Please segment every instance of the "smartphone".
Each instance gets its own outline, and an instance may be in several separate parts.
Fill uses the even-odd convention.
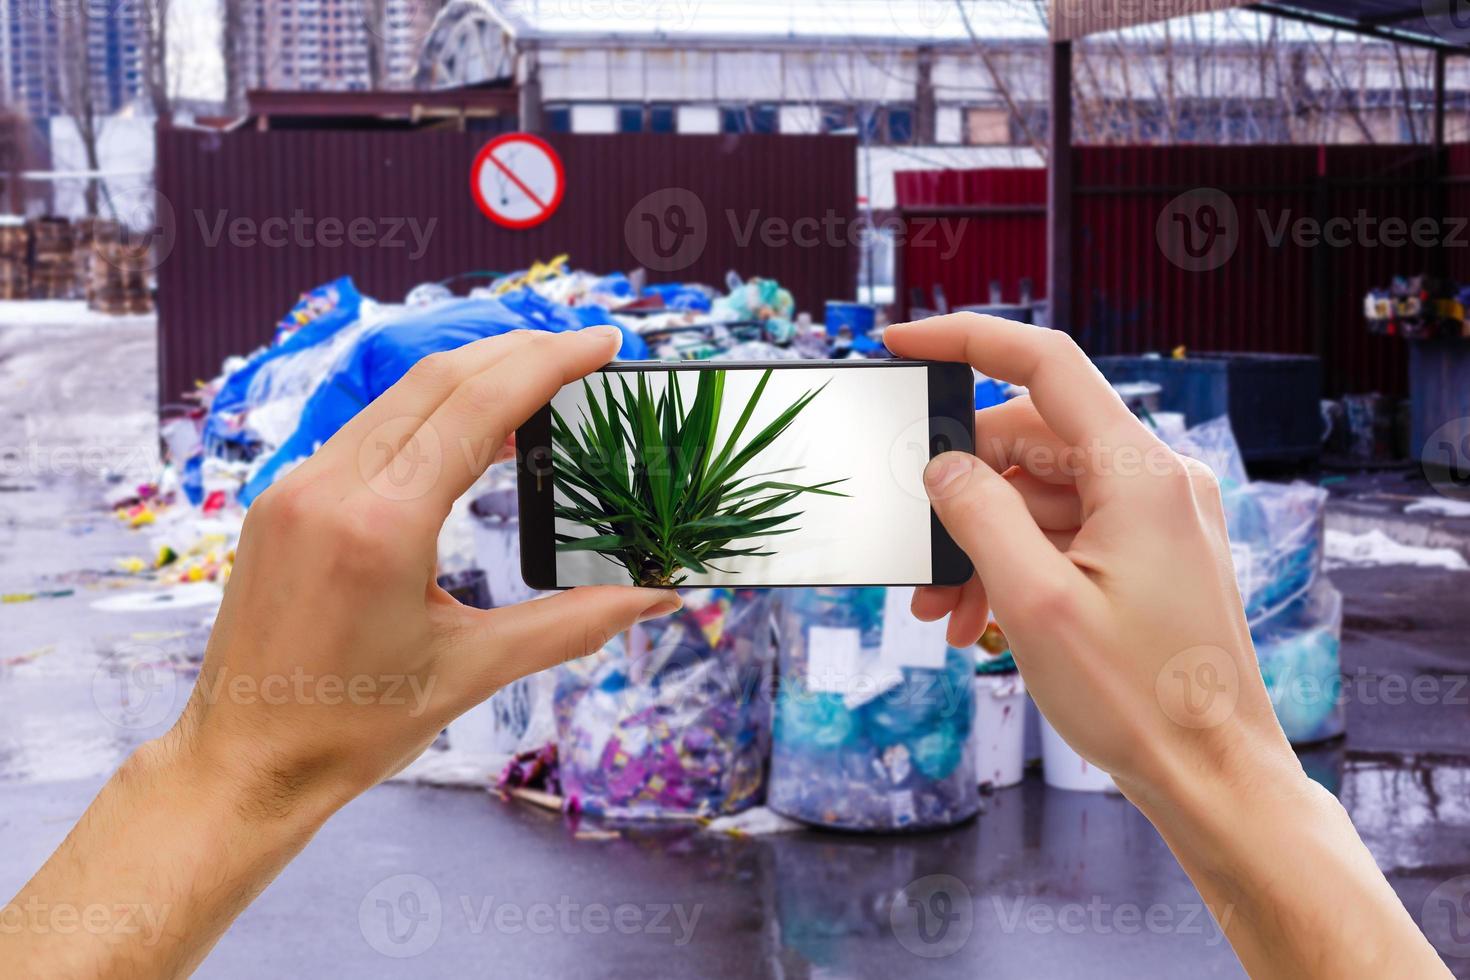
[[[516,432],[522,573],[528,586],[541,591],[607,583],[651,587],[742,587],[959,585],[972,575],[972,565],[933,515],[921,474],[932,457],[950,450],[974,452],[974,377],[966,365],[896,360],[622,363],[565,387]]]

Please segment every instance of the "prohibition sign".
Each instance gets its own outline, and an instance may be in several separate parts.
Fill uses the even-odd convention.
[[[481,149],[471,168],[470,182],[472,195],[477,205],[486,216],[501,226],[512,229],[531,228],[547,220],[559,207],[565,191],[565,171],[560,157],[545,141],[531,134],[512,133],[496,137]]]

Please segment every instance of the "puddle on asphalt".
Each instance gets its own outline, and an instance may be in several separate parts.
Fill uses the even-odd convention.
[[[1340,745],[1300,752],[1305,770],[1337,796],[1379,864],[1387,873],[1409,873],[1455,863],[1470,869],[1470,756],[1440,752],[1390,752],[1351,750]]]
[[[1377,616],[1349,611],[1344,614],[1343,629],[1375,634],[1415,632],[1422,628],[1422,623],[1411,616]]]
[[[108,640],[100,646],[60,644],[42,647],[11,659],[0,671],[0,762],[0,783],[46,783],[103,778],[112,773],[137,746],[166,732],[182,709],[192,689],[203,647],[195,632],[178,630],[136,633]]]

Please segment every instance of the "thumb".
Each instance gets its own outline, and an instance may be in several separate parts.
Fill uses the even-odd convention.
[[[446,682],[463,712],[517,679],[593,653],[634,624],[673,613],[682,607],[682,598],[674,591],[607,586],[582,588],[494,610],[480,611],[461,607],[458,611],[468,619],[467,627],[455,640]]]
[[[925,486],[935,512],[950,535],[972,561],[998,616],[1014,623],[1014,613],[1024,609],[1025,597],[1082,585],[1080,572],[1047,538],[1032,517],[1021,494],[987,464],[967,452],[949,452],[931,460],[924,474]]]

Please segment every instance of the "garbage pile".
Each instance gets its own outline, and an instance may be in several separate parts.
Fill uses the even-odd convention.
[[[1026,696],[1002,636],[977,649],[952,650],[942,633],[912,622],[903,589],[756,590],[689,590],[683,611],[614,639],[600,655],[512,685],[449,727],[446,751],[497,759],[501,789],[565,811],[621,820],[725,819],[763,804],[800,824],[873,832],[941,827],[966,820],[979,809],[978,782],[1001,788],[1019,779]],[[150,536],[150,549],[127,569],[163,584],[189,586],[227,582],[244,508],[428,354],[518,329],[562,331],[609,323],[623,330],[622,358],[764,360],[858,355],[882,346],[861,328],[840,340],[796,310],[790,293],[771,280],[728,278],[722,292],[700,284],[650,285],[635,275],[575,271],[562,256],[508,276],[483,276],[461,297],[450,281],[417,286],[401,304],[379,303],[345,277],[308,291],[277,325],[270,345],[232,360],[195,394],[198,406],[164,426],[169,469],[158,482],[117,501],[119,518]],[[1338,666],[1342,599],[1322,572],[1324,491],[1305,484],[1250,483],[1226,418],[1168,436],[1175,448],[1206,461],[1220,475],[1241,592],[1272,700],[1292,742],[1320,741],[1342,732]],[[492,467],[461,514],[465,540],[441,546],[441,572],[478,568],[476,604],[502,605],[534,598],[520,580],[514,470]],[[1112,780],[1069,757],[1075,789],[1108,789]],[[1005,397],[993,383],[976,397]],[[490,768],[467,769],[483,785]]]
[[[310,454],[424,356],[518,329],[561,331],[603,324],[618,325],[625,335],[620,359],[741,357],[752,359],[831,356],[833,349],[821,327],[794,315],[792,295],[771,280],[728,278],[726,294],[698,284],[644,285],[641,274],[597,274],[569,269],[565,255],[514,274],[486,279],[462,297],[454,294],[449,281],[416,287],[402,304],[386,304],[361,294],[349,276],[310,289],[276,326],[271,344],[253,353],[229,359],[220,375],[190,395],[199,408],[167,423],[163,433],[178,487],[193,507],[215,512],[227,504],[247,506],[284,472]]]
[[[737,354],[747,359],[818,358],[842,357],[854,352],[884,356],[877,340],[832,334],[806,314],[797,314],[794,296],[774,280],[762,278],[743,279],[733,272],[727,274],[723,292],[699,283],[646,284],[643,272],[601,275],[568,268],[566,255],[492,282],[485,289],[497,295],[511,289],[526,288],[549,300],[572,307],[596,306],[608,311],[614,321],[647,341],[651,357],[661,360],[690,360],[732,356],[732,349],[741,346]]]
[[[1395,276],[1388,287],[1371,289],[1364,297],[1363,308],[1367,328],[1370,334],[1416,340],[1445,339],[1470,340],[1470,286],[1433,276],[1431,275]]]

